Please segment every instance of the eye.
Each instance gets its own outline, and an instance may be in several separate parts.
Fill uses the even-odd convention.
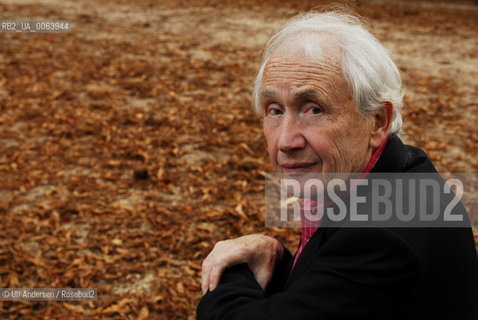
[[[274,103],[273,103],[267,106],[267,115],[270,116],[274,116],[281,115],[283,113],[282,110],[278,104]]]
[[[323,110],[319,107],[312,107],[308,109],[307,112],[307,113],[314,114],[319,114],[323,112]]]

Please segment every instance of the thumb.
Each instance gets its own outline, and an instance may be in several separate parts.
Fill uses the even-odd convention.
[[[251,270],[253,273],[254,277],[259,284],[263,290],[265,290],[272,276],[272,271],[265,267],[256,267]]]

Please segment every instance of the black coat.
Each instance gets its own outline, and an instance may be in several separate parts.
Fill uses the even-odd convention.
[[[337,319],[478,319],[478,264],[471,228],[319,228],[305,247],[290,275],[293,258],[288,250],[275,270],[273,278],[266,292],[262,290],[245,264],[232,267],[226,270],[218,287],[204,296],[197,309],[198,320],[224,320]],[[398,137],[392,136],[372,172],[437,172],[424,152],[417,148],[404,145]]]

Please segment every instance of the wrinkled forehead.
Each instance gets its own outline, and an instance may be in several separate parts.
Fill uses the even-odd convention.
[[[266,63],[263,75],[261,86],[262,91],[269,89],[269,85],[279,83],[283,86],[291,88],[302,87],[314,87],[328,93],[346,94],[349,95],[349,87],[342,71],[341,62],[341,50],[336,38],[329,34],[302,34],[292,35],[280,42],[278,46],[272,50],[269,58]]]
[[[329,33],[306,32],[302,31],[291,34],[282,39],[275,47],[271,48],[269,60],[286,59],[302,58],[309,61],[313,61],[320,65],[327,66],[333,69],[337,69],[341,70],[341,56],[342,50],[338,41],[337,37]]]

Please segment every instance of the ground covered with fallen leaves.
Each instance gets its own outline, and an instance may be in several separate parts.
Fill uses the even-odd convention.
[[[251,110],[250,93],[261,50],[267,40],[288,17],[318,5],[318,1],[226,1],[72,0],[58,1],[0,0],[0,19],[34,19],[67,20],[73,22],[73,32],[63,34],[0,34],[0,214],[3,222],[0,237],[0,287],[69,287],[98,288],[99,299],[93,302],[0,302],[0,318],[6,319],[193,319],[200,294],[200,264],[216,241],[249,233],[266,233],[278,237],[290,248],[297,246],[297,230],[264,228],[264,173],[269,170],[260,121]],[[405,1],[363,1],[358,10],[369,19],[371,29],[393,54],[402,73],[406,92],[404,141],[424,148],[442,172],[478,172],[478,35],[478,7],[471,1],[412,3]]]

